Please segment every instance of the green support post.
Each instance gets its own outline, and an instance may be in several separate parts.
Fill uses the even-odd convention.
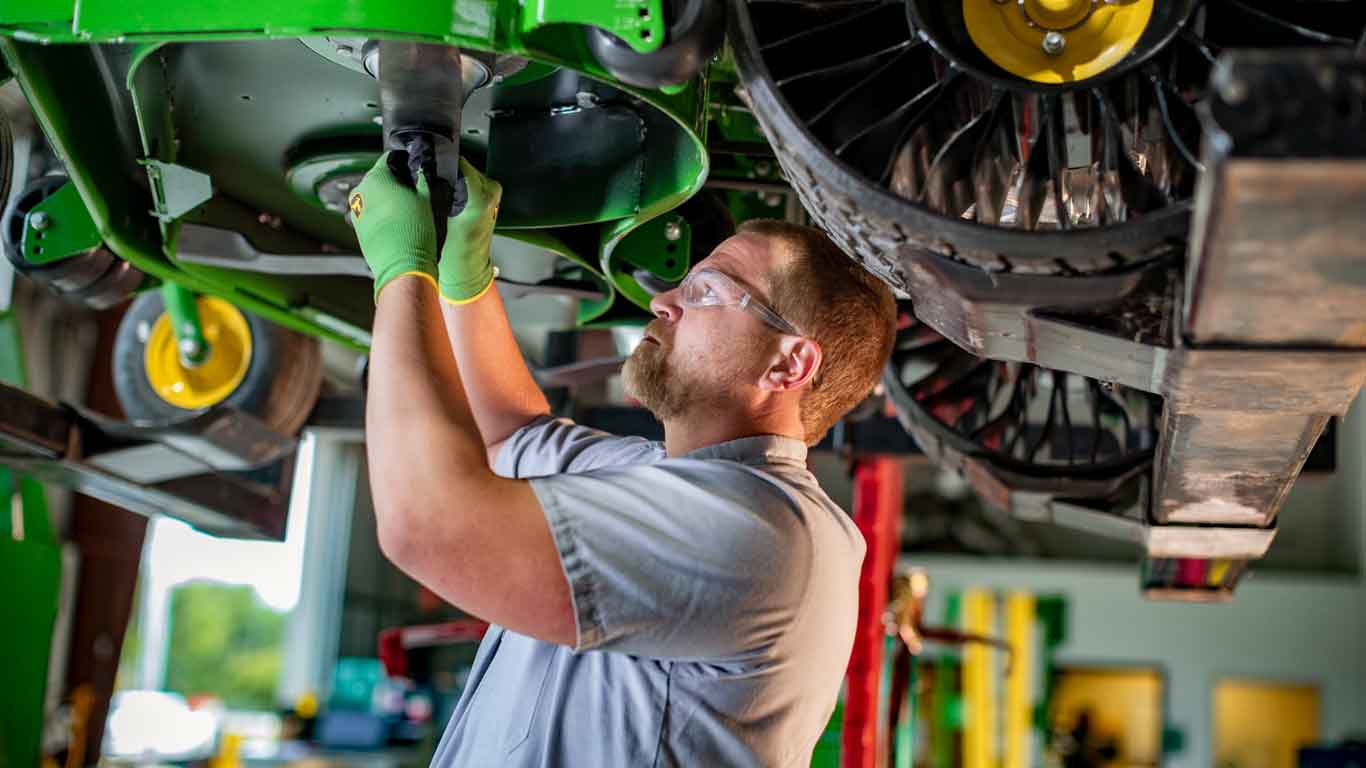
[[[177,350],[182,363],[187,367],[192,367],[202,364],[208,357],[210,350],[202,329],[197,304],[197,295],[192,291],[173,282],[166,282],[160,287],[166,311],[169,316],[177,343]]]
[[[960,687],[957,679],[960,666],[958,655],[946,651],[937,661],[935,677],[934,708],[931,725],[933,754],[931,764],[936,768],[952,768],[956,763],[958,753],[957,736],[962,720]],[[946,594],[945,626],[955,628],[959,626],[961,611],[961,597],[958,592]]]
[[[913,768],[913,762],[915,747],[914,734],[917,722],[917,709],[918,659],[912,656],[906,691],[906,700],[904,711],[908,713],[906,721],[895,724],[895,768]]]
[[[0,766],[38,766],[44,718],[44,705],[52,635],[57,612],[61,573],[60,551],[52,531],[42,486],[32,479],[16,475],[8,469],[0,468],[0,579],[0,602],[5,606],[7,630],[0,634],[0,657],[7,662],[0,667],[0,735]],[[0,312],[0,349],[11,354],[0,355],[0,380],[17,387],[25,384],[17,320],[11,311]]]
[[[1036,615],[1042,627],[1041,639],[1042,651],[1041,675],[1043,694],[1034,714],[1034,726],[1040,734],[1047,734],[1050,728],[1051,703],[1055,692],[1054,658],[1058,648],[1065,643],[1067,636],[1067,618],[1068,608],[1066,598],[1058,596],[1038,598],[1036,605]]]

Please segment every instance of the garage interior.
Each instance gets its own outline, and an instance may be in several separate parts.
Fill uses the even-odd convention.
[[[619,368],[641,339],[650,303],[747,218],[815,225],[897,292],[898,339],[881,384],[812,451],[808,466],[866,539],[856,634],[839,702],[810,762],[852,768],[1079,766],[1339,767],[1366,763],[1366,414],[1357,395],[1366,376],[1366,7],[1316,0],[1287,9],[1269,0],[1020,0],[1020,13],[1090,14],[1029,29],[1043,44],[1013,53],[1012,2],[694,0],[701,30],[659,26],[669,3],[623,0],[616,11],[548,0],[539,19],[511,0],[487,0],[507,37],[479,37],[450,19],[435,44],[403,42],[455,72],[454,144],[510,189],[492,255],[517,342],[556,414],[611,432],[661,440],[663,427],[623,392]],[[372,285],[345,218],[348,195],[394,128],[396,97],[374,67],[384,32],[420,38],[432,18],[379,7],[342,25],[257,3],[180,15],[153,1],[135,15],[98,1],[80,15],[60,2],[22,1],[0,15],[0,456],[0,567],[9,631],[1,642],[0,765],[427,766],[489,628],[401,573],[380,551],[364,453]],[[1115,14],[1103,53],[1087,54],[1093,20]],[[1118,43],[1112,36],[1138,6],[1147,14]],[[687,51],[665,71],[654,51]],[[631,45],[603,29],[630,22]]]

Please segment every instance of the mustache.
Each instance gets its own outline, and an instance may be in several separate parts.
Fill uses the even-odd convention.
[[[666,326],[661,320],[657,319],[649,322],[644,330],[645,335],[659,342],[661,346],[667,342],[671,342],[671,335],[665,331]]]

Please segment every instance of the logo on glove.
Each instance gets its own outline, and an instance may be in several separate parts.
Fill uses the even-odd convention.
[[[349,207],[354,219],[358,220],[361,216],[364,209],[364,204],[362,196],[358,193],[354,193],[349,200]]]

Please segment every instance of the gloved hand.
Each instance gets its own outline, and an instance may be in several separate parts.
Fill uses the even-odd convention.
[[[421,275],[435,284],[437,273],[437,247],[435,227],[426,180],[419,177],[414,184],[407,166],[407,153],[401,150],[384,153],[349,197],[351,218],[364,257],[374,275],[374,295],[377,302],[382,288],[396,277],[409,274]]]
[[[467,189],[467,201],[462,211],[448,219],[447,235],[441,250],[439,268],[439,286],[442,297],[452,304],[469,303],[481,297],[492,285],[495,275],[490,256],[491,240],[503,190],[499,183],[487,178],[461,157],[460,167]]]

